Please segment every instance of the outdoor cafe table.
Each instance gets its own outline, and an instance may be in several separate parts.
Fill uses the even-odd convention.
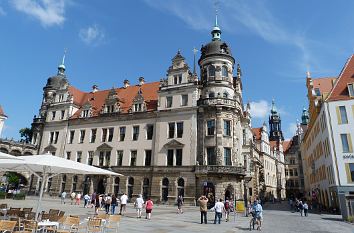
[[[38,228],[41,230],[39,231],[46,232],[46,227],[56,227],[57,230],[59,227],[59,222],[49,221],[40,221],[42,222],[38,222]]]

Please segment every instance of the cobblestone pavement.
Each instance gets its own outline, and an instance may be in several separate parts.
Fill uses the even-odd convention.
[[[232,215],[228,223],[223,219],[222,223],[214,225],[213,222],[214,213],[208,212],[208,224],[200,224],[200,215],[198,207],[185,206],[183,214],[177,214],[175,206],[161,206],[155,205],[152,215],[152,220],[141,219],[137,219],[132,205],[128,205],[127,212],[122,218],[120,228],[120,232],[127,232],[131,233],[136,232],[172,233],[183,232],[215,232],[220,233],[225,232],[229,233],[234,232],[249,232],[249,217],[244,217],[243,214]],[[307,217],[302,217],[297,213],[291,213],[285,203],[283,204],[266,204],[264,207],[264,224],[262,228],[262,232],[277,233],[295,232],[308,233],[326,233],[330,232],[337,233],[354,233],[354,225],[341,221],[340,215],[318,214],[311,214]],[[64,205],[60,203],[60,199],[51,199],[45,198],[42,205],[42,210],[48,210],[51,208],[60,209],[66,211],[66,214],[79,215],[83,218],[93,214],[94,210],[90,208],[84,208],[81,206],[70,205],[70,201]],[[36,199],[30,197],[25,201],[13,200],[0,200],[0,203],[8,203],[9,206],[16,207],[34,207],[36,204]]]

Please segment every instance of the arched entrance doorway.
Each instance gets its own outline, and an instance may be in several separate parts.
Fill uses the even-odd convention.
[[[120,186],[119,188],[120,178],[118,177],[116,177],[114,181],[114,194],[117,196],[120,190],[119,191]]]
[[[133,195],[134,178],[133,177],[129,177],[128,182],[128,198],[131,199]]]
[[[61,188],[61,192],[62,194],[65,190],[66,183],[67,177],[68,176],[64,175],[62,177]]]
[[[85,194],[89,194],[90,191],[91,179],[89,176],[86,176],[84,180],[83,187],[83,192],[84,196]]]
[[[143,183],[143,197],[145,201],[148,197],[149,193],[149,180],[148,178],[144,178]]]
[[[203,183],[203,195],[205,195],[208,199],[208,203],[207,205],[208,209],[212,208],[215,204],[215,187],[213,183],[211,182],[207,182],[207,181]]]
[[[97,194],[105,194],[105,187],[106,183],[105,178],[101,178],[98,183],[97,186]]]
[[[161,200],[164,202],[166,202],[168,199],[169,181],[168,178],[164,177],[166,178],[163,178],[162,183],[161,190],[162,188],[161,192],[162,192]]]
[[[232,185],[228,185],[226,189],[225,190],[224,200],[228,199],[229,200],[233,199],[234,193],[234,189]]]

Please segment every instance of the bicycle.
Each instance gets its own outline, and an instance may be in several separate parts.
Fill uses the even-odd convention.
[[[257,224],[259,228],[259,226],[258,219],[259,213],[258,211],[254,212],[253,211],[249,213],[253,216],[252,217],[250,221],[249,231],[250,229],[250,231],[255,230],[255,224]]]

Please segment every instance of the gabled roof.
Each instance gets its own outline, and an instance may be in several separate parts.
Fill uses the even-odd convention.
[[[1,105],[0,106],[0,116],[7,117],[4,112]]]
[[[146,83],[141,86],[137,85],[124,88],[115,88],[116,92],[119,99],[120,111],[122,113],[128,113],[130,108],[132,107],[133,101],[140,89],[146,105],[146,111],[153,111],[157,110],[158,93],[160,82],[153,82],[151,83]],[[77,105],[81,108],[84,105],[88,103],[92,106],[92,116],[98,116],[103,108],[109,93],[112,89],[86,93],[79,90],[72,86],[70,86],[68,91],[72,94],[74,102]],[[77,118],[80,116],[82,108],[74,114],[72,118]]]
[[[313,89],[319,88],[321,94],[328,93],[332,90],[334,81],[336,80],[336,77],[322,77],[324,78],[319,78],[313,79]]]
[[[256,140],[261,140],[261,137],[262,127],[258,127],[260,128],[252,128],[252,132],[255,137]]]
[[[329,95],[327,99],[327,101],[347,100],[352,99],[354,97],[350,97],[349,94],[347,86],[350,83],[354,83],[354,55],[352,55],[348,60],[345,65],[341,73],[340,74],[336,83]]]
[[[284,154],[287,153],[292,144],[292,140],[287,140],[283,142],[283,148]]]

